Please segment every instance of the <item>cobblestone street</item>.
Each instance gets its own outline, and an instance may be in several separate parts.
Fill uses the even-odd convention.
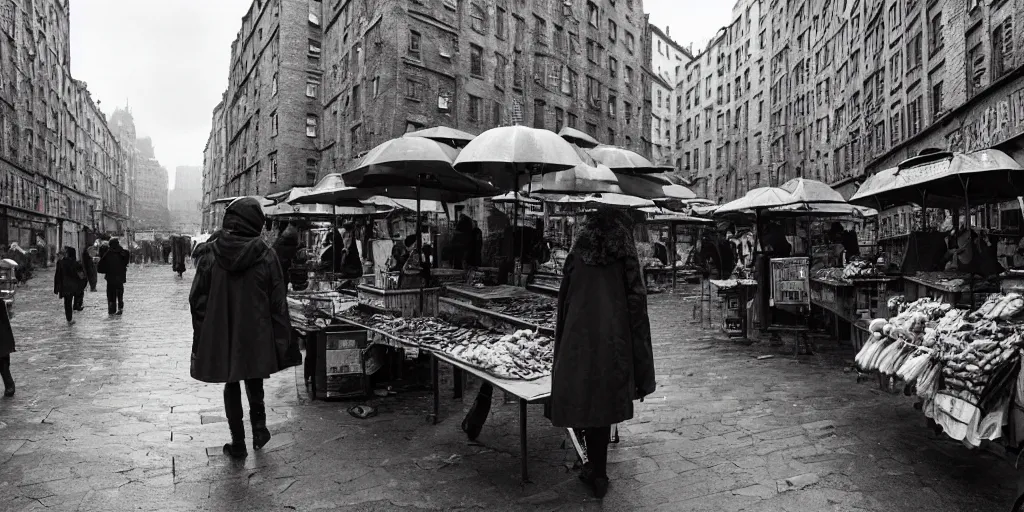
[[[269,425],[274,437],[268,446],[236,464],[220,453],[228,437],[220,386],[202,384],[189,378],[191,331],[187,302],[192,270],[180,281],[167,266],[133,267],[129,270],[124,317],[107,317],[102,281],[73,326],[65,326],[60,302],[49,290],[50,272],[42,272],[19,292],[13,324],[19,350],[11,358],[18,394],[0,403],[0,510],[241,510],[641,510],[791,512],[854,511],[1007,511],[1015,495],[1016,477],[1012,464],[984,451],[969,450],[928,429],[912,398],[880,392],[876,382],[856,383],[855,374],[843,372],[853,355],[821,348],[817,356],[796,358],[777,347],[738,345],[692,322],[693,301],[680,292],[650,298],[660,389],[637,409],[637,418],[621,428],[622,441],[610,449],[612,488],[602,504],[592,499],[571,469],[575,454],[563,446],[564,434],[543,420],[541,406],[530,406],[530,484],[519,482],[517,406],[499,400],[478,444],[467,442],[458,425],[474,394],[459,402],[442,397],[442,421],[436,426],[426,422],[431,397],[421,391],[373,401],[380,415],[363,421],[348,415],[345,402],[309,402],[300,385],[301,369],[276,374],[267,384]]]

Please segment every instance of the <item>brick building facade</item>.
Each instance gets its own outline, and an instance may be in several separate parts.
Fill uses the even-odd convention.
[[[3,3],[0,10],[0,54],[5,57],[0,61],[0,126],[0,245],[16,242],[26,247],[45,243],[47,260],[54,260],[58,246],[67,245],[80,248],[89,241],[90,233],[121,230],[127,227],[127,180],[124,153],[83,82],[72,79],[70,71],[69,13],[67,0],[26,0]]]
[[[751,62],[752,87],[747,94],[746,79],[721,70],[720,56],[736,51],[735,22],[713,42],[692,68],[681,88],[692,95],[701,90],[704,103],[688,103],[685,116],[695,121],[700,115],[704,137],[683,141],[683,161],[690,161],[692,173],[707,180],[710,199],[729,200],[756,186],[776,185],[796,176],[818,179],[834,185],[849,197],[863,176],[892,166],[926,148],[973,150],[996,146],[1019,152],[1017,138],[1024,130],[1024,35],[1024,0],[1007,0],[991,3],[974,0],[857,0],[846,2],[808,1],[751,3],[752,15],[760,4],[766,11],[748,18],[738,5],[733,17],[752,30],[743,33],[751,48],[743,57]],[[739,77],[751,104],[745,100],[740,132],[729,132],[728,115],[736,124],[736,99],[726,91],[723,103],[706,104],[708,91],[717,91]],[[707,129],[709,113],[716,118],[710,136]],[[725,115],[722,131],[717,122]]]
[[[136,144],[139,155],[138,170],[135,188],[135,221],[137,230],[165,230],[170,228],[170,222],[168,206],[168,171],[156,160],[152,140],[148,137],[138,138]]]
[[[224,121],[224,99],[214,109],[212,115],[211,132],[204,150],[202,181],[202,210],[201,231],[206,232],[212,232],[219,228],[221,224],[223,209],[213,204],[214,200],[227,196],[226,191],[227,175],[225,171],[226,161],[226,125]]]
[[[210,168],[221,175],[207,176],[211,183],[225,183],[217,195],[262,195],[314,183],[319,162],[321,62],[321,2],[317,0],[254,0],[242,21],[242,26],[232,46],[229,85],[222,104],[223,113],[214,116],[215,123],[211,130],[211,140],[224,130],[224,165]]]
[[[652,145],[651,159],[655,164],[674,167],[681,171],[681,162],[677,162],[676,152],[677,131],[681,130],[682,107],[681,98],[676,91],[676,86],[685,71],[685,67],[692,59],[690,52],[678,44],[669,37],[667,29],[663,31],[656,26],[650,25],[649,29],[650,37],[649,41],[652,109],[651,130],[650,134]]]
[[[646,22],[641,1],[602,2],[531,0],[418,1],[385,0],[371,4],[341,0],[326,8],[324,28],[323,154],[321,173],[340,172],[359,154],[386,140],[423,127],[445,125],[475,133],[500,125],[521,124],[557,131],[564,126],[579,128],[604,142],[626,146],[649,155],[643,126],[650,113],[643,100],[649,82],[642,68]]]

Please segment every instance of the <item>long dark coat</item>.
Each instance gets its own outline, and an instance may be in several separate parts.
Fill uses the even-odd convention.
[[[63,298],[67,296],[73,296],[84,291],[88,282],[85,276],[85,270],[82,264],[77,260],[76,251],[69,247],[65,249],[67,255],[57,262],[54,278],[54,293]]]
[[[596,214],[585,223],[566,261],[559,294],[552,378],[551,421],[557,427],[583,428],[608,426],[633,418],[633,401],[653,392],[656,388],[652,346],[645,287],[634,241],[624,213],[609,211]]]
[[[98,272],[105,274],[105,281],[109,284],[119,285],[126,283],[127,271],[128,266],[131,261],[131,256],[128,250],[121,247],[119,240],[113,238],[109,243],[105,252],[101,251],[102,255],[97,266]]]
[[[0,357],[6,356],[16,351],[15,346],[15,342],[7,308],[5,300],[0,299]]]
[[[260,235],[265,220],[259,201],[245,197],[230,204],[225,213],[221,235],[201,248],[190,296],[190,303],[194,329],[191,377],[204,382],[236,382],[252,378],[266,378],[280,370],[301,364],[301,356],[291,338],[292,332],[286,295],[286,286],[277,257]]]

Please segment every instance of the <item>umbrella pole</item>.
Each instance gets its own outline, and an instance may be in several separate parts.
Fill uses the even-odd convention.
[[[419,309],[420,315],[423,315],[424,305],[424,290],[425,282],[429,275],[429,268],[424,262],[422,246],[422,223],[421,200],[422,174],[418,174],[416,190],[416,246],[420,263],[420,271],[421,277],[419,291]]]

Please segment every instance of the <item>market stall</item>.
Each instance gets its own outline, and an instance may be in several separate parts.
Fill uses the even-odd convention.
[[[978,309],[970,310],[928,298],[907,302],[900,296],[892,299],[894,317],[874,319],[869,326],[870,337],[857,354],[856,363],[861,371],[879,373],[887,382],[886,386],[905,389],[907,394],[915,394],[920,398],[916,407],[939,429],[970,448],[976,448],[986,441],[997,441],[1015,449],[1024,437],[1024,407],[1018,387],[1021,377],[1021,348],[1024,342],[1020,313],[1024,308],[1024,298],[1017,294],[991,294]]]

